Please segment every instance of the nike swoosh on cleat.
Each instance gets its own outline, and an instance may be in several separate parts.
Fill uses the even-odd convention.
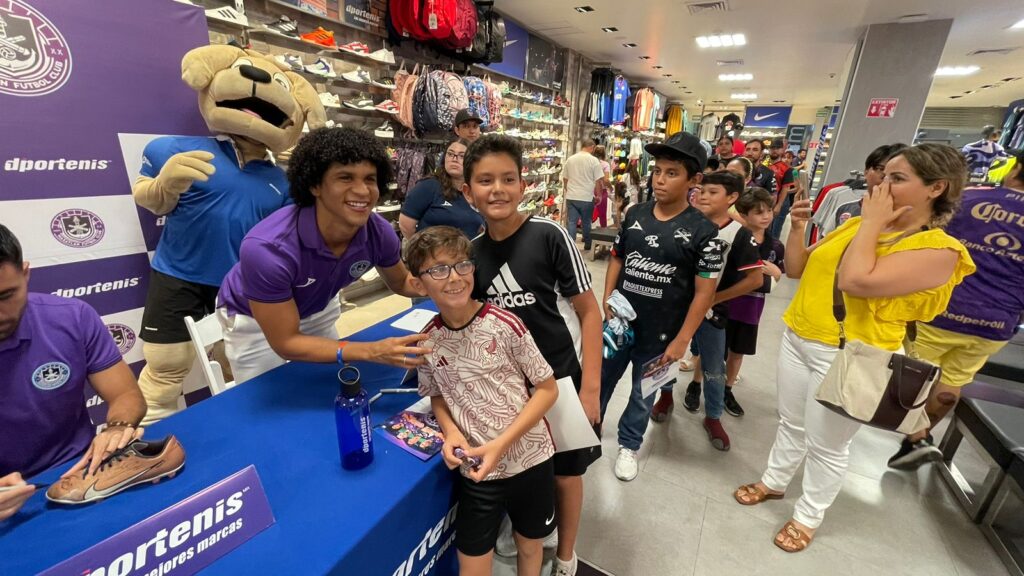
[[[83,501],[89,501],[98,498],[103,498],[112,494],[122,489],[132,482],[156,467],[163,463],[161,461],[154,464],[148,468],[125,480],[108,488],[101,490],[95,490],[95,486],[98,481],[93,483],[86,491],[83,497]]]

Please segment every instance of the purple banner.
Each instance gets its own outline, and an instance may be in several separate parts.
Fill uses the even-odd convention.
[[[30,279],[29,290],[33,292],[47,293],[65,297],[75,297],[87,302],[102,316],[121,311],[144,307],[149,277],[149,260],[146,253],[33,269]]]
[[[250,466],[165,510],[42,572],[40,576],[79,574],[128,576],[158,574],[192,575],[201,570],[250,539],[276,521],[254,466]]]

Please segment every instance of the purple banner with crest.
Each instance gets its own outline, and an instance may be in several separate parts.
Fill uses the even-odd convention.
[[[196,573],[244,543],[275,522],[267,497],[254,466],[250,466],[227,478],[41,573],[40,576],[53,576],[69,574],[91,574],[95,576],[130,576],[173,573],[184,576]]]

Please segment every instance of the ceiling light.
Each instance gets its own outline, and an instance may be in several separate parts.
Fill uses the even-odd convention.
[[[1024,29],[1024,19],[1022,19],[1010,27],[1012,29]]]
[[[738,74],[720,74],[718,77],[720,81],[749,81],[753,79],[753,75],[749,73],[742,73]]]
[[[637,47],[637,44],[633,43],[624,43],[623,46],[627,48],[633,48]]]
[[[725,47],[742,46],[746,44],[746,39],[744,34],[719,34],[721,35],[700,36],[695,39],[700,48],[716,47]]]
[[[601,29],[607,33],[618,32],[618,29],[615,27],[605,27]]]
[[[732,37],[733,44],[736,46],[742,46],[746,44],[746,39],[744,34],[733,34]]]
[[[947,66],[938,68],[935,73],[935,76],[966,76],[975,73],[980,70],[980,67],[975,65],[968,66]]]
[[[743,100],[757,100],[757,93],[734,93],[730,95],[732,99]]]
[[[574,8],[574,10],[580,13],[585,13],[592,12],[596,9],[590,6],[579,6]]]
[[[723,44],[721,37],[717,36],[710,36],[709,40],[711,47],[721,47]]]
[[[708,48],[710,45],[708,38],[704,36],[701,36],[696,38],[696,42],[697,42],[700,48]]]

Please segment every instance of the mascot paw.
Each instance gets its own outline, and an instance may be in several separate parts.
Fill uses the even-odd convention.
[[[204,151],[191,151],[176,154],[170,157],[161,169],[156,179],[158,187],[166,192],[179,195],[189,189],[194,181],[206,182],[215,171],[215,167],[209,162],[215,157],[212,153]]]

